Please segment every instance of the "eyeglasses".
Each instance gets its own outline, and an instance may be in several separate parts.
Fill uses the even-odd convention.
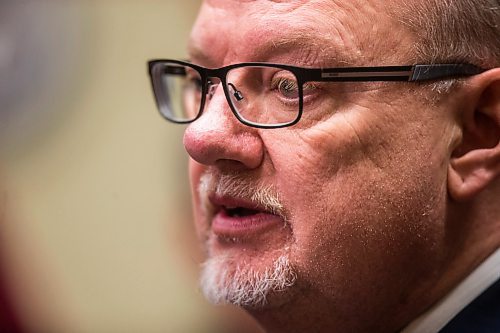
[[[373,67],[306,68],[272,63],[241,63],[214,69],[209,69],[186,62],[166,59],[149,61],[149,72],[158,108],[161,114],[167,119],[175,123],[190,123],[200,117],[206,104],[210,102],[217,89],[221,86],[231,110],[239,121],[246,125],[259,128],[277,128],[295,125],[300,119],[303,112],[304,101],[315,94],[315,82],[342,82],[403,81],[414,82],[445,79],[453,77],[477,75],[485,70],[470,64],[443,64]]]

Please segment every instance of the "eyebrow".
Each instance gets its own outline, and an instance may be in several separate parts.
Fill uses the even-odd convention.
[[[203,58],[204,62],[213,63],[210,56],[201,48],[194,44],[190,41],[187,48],[189,61],[191,62],[194,60],[199,60]]]
[[[252,53],[253,61],[261,61],[284,54],[295,52],[298,56],[295,63],[285,63],[289,65],[311,66],[318,67],[336,67],[353,66],[355,63],[353,57],[346,54],[345,50],[341,50],[339,46],[334,44],[333,39],[320,36],[314,32],[314,36],[312,33],[301,33],[290,36],[280,36],[277,38],[265,40],[262,44],[258,45]],[[218,63],[211,55],[190,40],[188,46],[188,53],[191,60],[200,60],[211,65]]]
[[[314,65],[318,67],[325,67],[353,65],[353,61],[352,57],[348,57],[344,49],[342,51],[340,46],[335,44],[333,38],[329,38],[319,35],[315,32],[312,33],[304,32],[296,36],[280,36],[278,39],[266,41],[255,49],[257,53],[275,52],[288,52],[292,51],[297,52],[304,52],[306,58],[310,57],[312,59],[304,59],[307,65]]]

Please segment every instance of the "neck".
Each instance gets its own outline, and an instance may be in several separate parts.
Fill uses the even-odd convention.
[[[497,200],[491,200],[491,194],[485,191],[480,198],[464,203],[450,203],[449,208],[446,226],[446,247],[448,251],[446,262],[440,277],[424,294],[433,295],[427,299],[427,308],[431,307],[438,301],[443,299],[447,294],[468,277],[480,265],[489,257],[500,248],[500,215],[499,206]]]

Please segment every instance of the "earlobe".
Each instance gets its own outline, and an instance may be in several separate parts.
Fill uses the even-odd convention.
[[[462,128],[463,134],[461,144],[453,151],[448,170],[448,188],[450,196],[457,201],[465,201],[473,198],[495,180],[500,174],[500,68],[495,68],[472,78],[470,84],[465,89],[472,97],[475,102],[462,112]]]

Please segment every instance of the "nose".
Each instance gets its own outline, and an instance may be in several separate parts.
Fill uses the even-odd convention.
[[[263,161],[264,151],[263,143],[257,129],[245,125],[240,122],[231,111],[223,91],[222,85],[220,83],[211,93],[207,98],[204,110],[200,118],[199,118],[188,126],[184,134],[184,146],[190,157],[200,164],[217,166],[228,165],[236,166],[247,169],[253,169],[258,167]]]

